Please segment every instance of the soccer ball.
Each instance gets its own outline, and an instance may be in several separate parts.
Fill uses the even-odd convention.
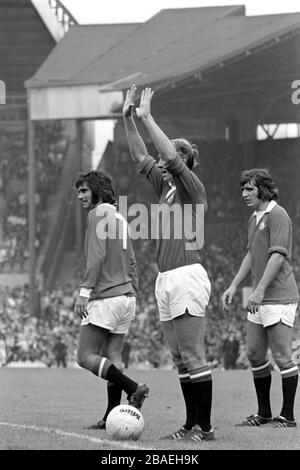
[[[140,411],[136,408],[130,405],[124,404],[126,405],[119,405],[111,410],[107,417],[106,424],[106,431],[113,439],[118,440],[137,440],[141,435],[144,429],[144,419]]]

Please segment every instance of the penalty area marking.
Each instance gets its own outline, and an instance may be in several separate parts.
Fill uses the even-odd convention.
[[[58,429],[46,427],[40,427],[35,425],[15,424],[17,423],[0,422],[0,426],[4,426],[13,428],[29,430],[51,434],[56,434],[60,436],[65,437],[76,438],[80,440],[87,440],[94,443],[99,444],[105,444],[110,446],[124,449],[141,450],[156,450],[153,448],[149,448],[132,444],[122,441],[117,441],[106,439],[101,439],[81,434],[70,432],[65,431]]]

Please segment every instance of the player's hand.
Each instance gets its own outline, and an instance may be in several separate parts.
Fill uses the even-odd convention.
[[[254,314],[258,312],[259,305],[262,303],[264,296],[264,292],[256,289],[249,297],[248,300],[247,309],[250,313]]]
[[[235,296],[236,291],[236,287],[232,286],[230,286],[223,294],[222,298],[223,310],[228,310],[228,305],[231,304],[234,294]]]
[[[142,91],[140,101],[140,106],[136,109],[136,113],[139,118],[148,117],[151,113],[151,101],[154,93],[155,92],[150,89],[152,88],[146,88]]]
[[[76,301],[74,309],[76,314],[82,319],[87,317],[88,315],[88,313],[86,309],[89,299],[90,298],[86,297],[78,296]]]
[[[129,90],[127,90],[122,112],[124,117],[127,118],[132,116],[132,112],[134,107],[134,103],[136,96],[137,87],[133,84]]]

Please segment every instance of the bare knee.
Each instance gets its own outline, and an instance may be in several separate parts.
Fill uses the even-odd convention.
[[[189,371],[194,370],[200,367],[202,367],[207,364],[206,363],[205,353],[200,348],[195,350],[194,348],[184,348],[181,350],[181,354],[182,360],[185,366]]]
[[[279,369],[282,370],[288,369],[294,366],[295,365],[292,360],[291,357],[281,352],[277,351],[276,351],[272,353],[274,360]]]
[[[85,363],[84,356],[78,353],[77,354],[77,363],[80,367],[85,368],[86,368],[85,365]]]
[[[77,362],[79,366],[85,369],[90,370],[92,369],[93,365],[93,361],[90,354],[86,352],[82,352],[78,351],[77,356]]]
[[[247,352],[247,356],[250,363],[252,367],[258,367],[262,365],[266,362],[266,355],[264,354],[262,354],[257,351],[249,349]]]
[[[122,363],[121,356],[119,352],[109,352],[106,356],[118,369],[122,369]]]

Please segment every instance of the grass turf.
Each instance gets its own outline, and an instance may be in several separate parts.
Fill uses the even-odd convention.
[[[0,450],[128,450],[132,449],[173,450],[181,451],[192,450],[295,450],[300,448],[300,428],[288,429],[260,428],[235,428],[234,425],[256,410],[255,394],[250,371],[213,371],[213,397],[212,422],[216,437],[216,441],[193,444],[179,441],[173,442],[158,439],[179,428],[184,422],[183,400],[175,371],[163,371],[159,370],[143,371],[129,368],[126,373],[136,381],[147,383],[150,388],[150,395],[144,403],[142,410],[145,421],[145,429],[140,439],[135,442],[120,442],[112,441],[105,431],[88,430],[84,427],[99,421],[103,414],[106,406],[106,382],[81,369],[31,368],[4,368],[0,368],[0,399],[1,407],[0,430]],[[281,405],[281,381],[279,372],[272,372],[272,395],[273,415],[279,414]],[[295,419],[299,422],[299,392],[295,404]],[[122,403],[127,402],[124,394]]]

